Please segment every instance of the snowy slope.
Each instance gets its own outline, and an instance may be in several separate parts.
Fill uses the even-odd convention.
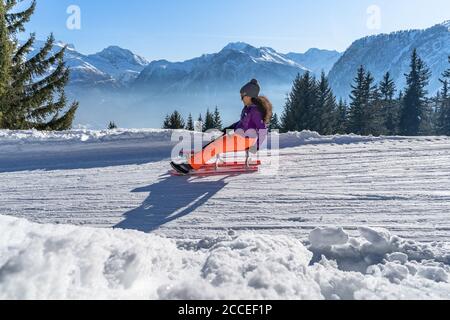
[[[320,76],[320,74],[323,70],[327,75],[334,65],[342,55],[342,53],[336,51],[328,50],[321,50],[316,48],[312,48],[304,53],[289,53],[284,56],[304,66],[313,72],[316,76]]]
[[[170,177],[167,173],[171,147],[171,131],[149,130],[85,131],[76,130],[60,133],[45,133],[34,131],[0,131],[0,298],[262,298],[363,299],[450,298],[450,137],[383,137],[335,136],[323,137],[311,132],[284,134],[280,136],[282,169],[277,176],[253,175],[198,178]]]
[[[389,71],[397,86],[397,90],[403,90],[406,84],[405,74],[410,70],[410,60],[413,49],[417,49],[418,53],[430,69],[432,75],[428,89],[431,94],[435,94],[441,87],[439,80],[443,72],[449,68],[448,57],[450,54],[450,32],[449,23],[447,22],[424,30],[411,30],[396,32],[389,34],[382,34],[363,38],[356,41],[351,45],[337,62],[329,73],[330,83],[336,95],[347,99],[351,89],[351,85],[355,76],[359,66],[364,65],[367,70],[371,72],[377,82],[381,80],[384,74]]]

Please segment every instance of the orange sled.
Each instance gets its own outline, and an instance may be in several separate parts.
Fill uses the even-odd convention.
[[[221,156],[218,156],[215,163],[213,163],[202,165],[198,170],[194,170],[187,174],[181,174],[174,170],[170,170],[170,174],[174,176],[199,176],[218,175],[237,174],[254,173],[259,171],[259,168],[262,164],[260,160],[255,161],[251,160],[249,151],[247,151],[245,161],[238,161],[228,162],[225,160],[223,160]],[[192,153],[188,152],[184,154],[188,156]]]

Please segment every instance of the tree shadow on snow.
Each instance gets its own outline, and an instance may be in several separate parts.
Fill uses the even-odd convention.
[[[186,177],[165,176],[162,180],[146,187],[136,189],[131,192],[142,192],[149,193],[148,197],[139,207],[124,214],[125,220],[116,225],[114,228],[125,229],[130,229],[139,231],[149,233],[170,222],[183,217],[191,213],[208,201],[212,197],[228,184],[224,181],[228,176],[209,179]]]
[[[127,146],[121,146],[101,149],[95,147],[89,148],[69,150],[38,152],[17,152],[9,154],[0,154],[0,173],[39,170],[43,170],[47,171],[58,170],[87,169],[101,168],[126,165],[138,165],[155,162],[170,158],[171,152],[171,145],[156,147],[138,143]]]

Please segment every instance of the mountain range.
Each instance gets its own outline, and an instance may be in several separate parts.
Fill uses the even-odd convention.
[[[77,124],[86,124],[90,127],[102,127],[110,120],[114,120],[124,127],[149,126],[160,126],[161,120],[166,114],[178,109],[184,114],[190,113],[196,115],[218,105],[222,110],[225,121],[233,121],[241,106],[238,89],[252,78],[258,78],[263,88],[263,93],[269,95],[276,106],[281,106],[295,76],[308,71],[320,73],[319,68],[323,65],[326,72],[340,56],[340,52],[314,49],[302,54],[294,53],[282,54],[269,47],[258,48],[242,42],[229,44],[217,53],[207,54],[182,62],[172,62],[161,60],[150,62],[128,50],[115,46],[111,46],[95,54],[85,55],[77,51],[73,45],[67,45],[65,60],[71,71],[70,82],[68,88],[69,97],[80,101],[80,107],[76,119]],[[45,44],[39,40],[30,56],[34,55]],[[65,44],[58,41],[53,48],[54,52],[60,50]],[[232,106],[234,111],[226,112]]]
[[[126,49],[123,49],[117,46],[111,46],[98,53],[90,55],[85,55],[77,51],[73,45],[60,42],[56,42],[52,50],[53,54],[65,46],[67,47],[65,57],[66,64],[71,69],[70,78],[70,86],[90,87],[94,86],[105,87],[117,87],[124,84],[129,83],[137,78],[139,74],[149,63],[146,59],[137,55]],[[36,41],[30,54],[32,57],[46,44],[42,41]]]
[[[350,86],[359,66],[363,65],[367,70],[371,72],[377,82],[380,81],[385,73],[389,71],[395,82],[398,90],[403,90],[406,84],[405,74],[409,71],[411,53],[415,47],[419,55],[425,62],[432,73],[428,90],[430,94],[435,94],[439,89],[441,85],[439,78],[444,71],[449,68],[448,57],[450,54],[450,21],[422,30],[413,30],[403,31],[367,37],[357,40],[351,45],[334,65],[329,74],[329,80],[335,94],[347,100],[351,90]]]
[[[214,95],[219,95],[224,91],[235,91],[252,78],[256,78],[262,83],[263,87],[289,85],[298,73],[302,74],[308,70],[317,69],[315,64],[308,65],[296,62],[302,60],[299,54],[295,60],[268,47],[257,48],[245,43],[239,42],[227,44],[220,52],[206,55],[183,62],[173,63],[165,60],[155,61],[149,64],[140,74],[133,85],[142,89],[146,89],[158,94],[175,93],[183,93],[200,94],[204,92]],[[314,55],[317,60],[324,60],[331,52],[324,50],[317,50],[309,53],[307,57]],[[337,60],[339,54],[332,51]],[[303,62],[309,62],[306,58]]]
[[[68,87],[69,96],[80,101],[80,108],[76,120],[76,124],[88,124],[91,128],[103,127],[111,120],[115,120],[122,127],[152,127],[159,126],[164,116],[176,109],[186,115],[191,112],[194,116],[219,104],[226,122],[234,120],[241,104],[238,97],[240,87],[252,78],[257,78],[262,85],[263,93],[271,98],[277,111],[280,112],[296,75],[309,71],[319,76],[322,71],[328,74],[333,91],[337,96],[348,100],[352,82],[360,65],[364,65],[379,82],[386,71],[390,71],[399,89],[403,89],[405,82],[404,74],[408,71],[411,52],[415,47],[433,74],[428,90],[432,94],[436,93],[440,86],[439,75],[449,67],[447,58],[450,53],[450,22],[446,22],[424,30],[409,30],[366,37],[356,41],[343,53],[327,50],[311,49],[303,53],[281,53],[269,47],[258,48],[243,42],[230,43],[217,53],[207,54],[181,62],[172,62],[165,60],[150,61],[128,50],[115,46],[111,46],[95,54],[86,55],[77,51],[73,45],[67,45],[66,61],[71,71],[70,83]],[[65,44],[60,42],[55,44],[53,51],[61,49]],[[37,41],[32,56],[44,43]]]

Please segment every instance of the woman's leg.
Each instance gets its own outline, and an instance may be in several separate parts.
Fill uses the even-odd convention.
[[[243,137],[237,134],[235,134],[230,136],[226,135],[218,139],[206,147],[200,152],[192,156],[189,162],[193,169],[197,170],[207,163],[210,160],[218,155],[218,154],[235,152],[244,151],[252,147],[258,140],[254,138]]]

